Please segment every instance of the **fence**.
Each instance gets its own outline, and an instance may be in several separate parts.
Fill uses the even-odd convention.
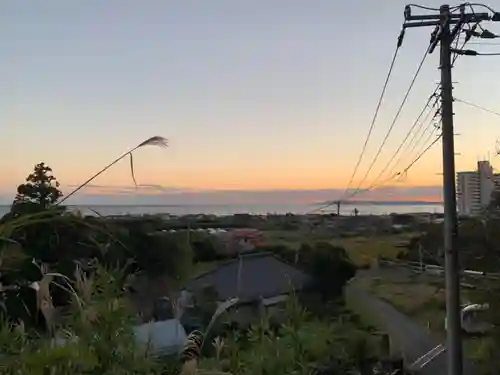
[[[380,266],[385,267],[395,267],[404,268],[416,273],[426,273],[432,275],[444,275],[445,269],[441,266],[411,261],[407,262],[403,261],[383,260],[379,260]],[[468,270],[466,269],[461,271],[461,275],[476,279],[491,280],[500,280],[500,273],[494,273],[482,271],[472,270]]]

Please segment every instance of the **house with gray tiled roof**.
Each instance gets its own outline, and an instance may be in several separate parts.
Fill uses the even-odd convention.
[[[303,290],[313,280],[310,276],[281,259],[272,253],[265,252],[242,254],[237,258],[222,263],[215,269],[200,275],[187,283],[184,288],[192,294],[209,286],[216,293],[219,304],[235,297],[239,299],[237,321],[246,320],[259,315],[263,310],[267,311],[284,302],[292,291],[298,292]]]

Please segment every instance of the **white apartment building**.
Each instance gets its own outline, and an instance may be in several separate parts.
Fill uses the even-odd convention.
[[[493,173],[493,169],[489,161],[478,161],[476,171],[457,172],[457,207],[459,214],[471,216],[478,215],[487,207],[491,200],[492,194],[495,188],[495,182],[500,185],[500,174]]]

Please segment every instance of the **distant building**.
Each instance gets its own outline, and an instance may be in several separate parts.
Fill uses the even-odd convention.
[[[249,228],[236,229],[219,234],[219,238],[223,241],[224,244],[222,252],[226,255],[233,255],[239,253],[249,252],[254,250],[255,248],[264,244],[264,239],[263,234],[260,230]]]
[[[463,215],[472,216],[479,215],[490,203],[492,194],[495,188],[495,183],[500,183],[500,174],[495,174],[491,165],[488,161],[478,161],[476,171],[457,172],[457,207],[459,214]]]

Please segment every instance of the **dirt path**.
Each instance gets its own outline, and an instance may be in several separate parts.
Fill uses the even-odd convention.
[[[394,345],[402,351],[408,363],[413,362],[440,344],[442,343],[430,334],[427,329],[416,323],[410,318],[395,309],[392,305],[369,293],[352,283],[347,290],[348,296],[351,300],[356,301],[356,305],[362,310],[364,315],[370,314],[374,321],[389,334]],[[418,374],[427,375],[447,375],[446,356],[446,352],[443,352],[421,370]],[[464,361],[464,375],[476,375],[472,365],[469,361]]]

